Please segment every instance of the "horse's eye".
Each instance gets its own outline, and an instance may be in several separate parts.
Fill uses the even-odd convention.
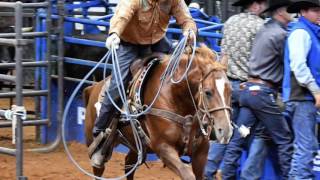
[[[205,93],[206,97],[211,98],[212,96],[212,92],[209,90],[205,90]]]

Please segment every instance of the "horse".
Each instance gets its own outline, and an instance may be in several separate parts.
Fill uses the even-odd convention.
[[[139,119],[141,126],[149,139],[149,143],[146,144],[146,152],[154,152],[162,161],[171,170],[184,180],[200,180],[204,178],[204,170],[207,159],[209,144],[209,137],[200,129],[213,130],[217,141],[225,144],[229,142],[233,130],[230,119],[231,88],[230,83],[226,75],[226,61],[218,62],[216,54],[210,49],[204,45],[196,49],[194,59],[185,79],[176,84],[167,79],[160,91],[159,95],[152,107],[170,113],[173,117],[165,117],[152,113],[148,113]],[[93,141],[92,130],[96,115],[95,103],[98,101],[98,95],[103,87],[104,81],[102,81],[84,89],[83,94],[86,108],[85,121],[85,129],[87,145],[89,146]],[[143,96],[144,104],[150,104],[155,96],[160,84],[160,78],[169,62],[170,55],[166,55],[153,70],[146,81]],[[134,141],[132,131],[130,126],[122,125],[118,125],[118,130],[121,134],[131,145],[125,159],[125,172],[129,172],[137,160],[138,155],[134,145]],[[184,72],[189,61],[190,53],[186,53],[181,56],[181,62],[173,78],[179,78]],[[188,155],[191,159],[191,168],[179,158],[183,155]],[[103,174],[104,168],[97,168],[93,167],[93,174],[100,177]],[[130,180],[134,178],[134,171],[126,178]],[[117,143],[121,142],[121,137],[117,135]],[[185,118],[183,118],[191,115],[192,119]],[[118,144],[114,143],[112,147]]]

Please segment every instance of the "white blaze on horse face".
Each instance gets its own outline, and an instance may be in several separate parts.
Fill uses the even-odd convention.
[[[216,86],[219,94],[221,98],[222,104],[223,102],[223,107],[226,107],[226,103],[224,95],[225,88],[226,78],[222,77],[220,79],[216,79]],[[227,144],[230,140],[232,135],[233,129],[231,123],[230,117],[227,109],[224,109],[224,112],[226,117],[229,124],[229,128],[230,128],[228,132],[229,132],[227,136],[228,137],[223,137],[223,144]]]
[[[225,84],[226,82],[224,78],[223,77],[219,79],[216,79],[216,86],[221,99],[223,104],[223,107],[226,107],[225,96],[224,98]],[[230,120],[229,113],[228,115],[228,110],[226,109],[224,109],[225,114],[228,120]]]

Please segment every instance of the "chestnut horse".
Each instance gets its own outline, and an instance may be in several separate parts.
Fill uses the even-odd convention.
[[[200,127],[209,131],[213,129],[218,142],[223,143],[228,143],[232,134],[232,128],[230,120],[231,87],[226,75],[226,62],[220,62],[216,61],[216,55],[207,46],[202,46],[196,49],[195,57],[187,76],[184,80],[177,84],[171,83],[169,77],[164,84],[157,99],[152,107],[158,109],[176,114],[177,119],[173,118],[168,118],[152,113],[148,113],[140,119],[141,125],[150,140],[147,145],[147,152],[154,152],[163,162],[168,167],[180,177],[185,180],[204,179],[204,168],[206,163],[209,146],[209,138],[202,132]],[[84,90],[84,98],[86,102],[86,120],[85,118],[87,145],[90,145],[92,141],[92,130],[94,122],[96,118],[96,110],[94,105],[98,100],[98,96],[104,82],[100,82],[92,86],[88,87]],[[150,104],[158,90],[160,82],[160,78],[168,63],[170,56],[165,56],[159,65],[157,65],[150,74],[146,82],[143,100],[145,104]],[[133,148],[135,144],[130,126],[118,126],[118,130],[132,146],[125,160],[125,171],[128,172],[137,161],[137,151]],[[184,54],[181,58],[181,62],[175,75],[174,79],[179,79],[184,72],[189,61],[190,54]],[[182,122],[187,115],[193,115],[189,131],[184,128],[186,124]],[[191,159],[192,168],[180,160],[181,155],[189,155]],[[94,173],[97,177],[102,175],[104,168],[101,169],[93,168]],[[127,177],[127,179],[133,179],[134,172]],[[189,134],[185,135],[186,131]]]

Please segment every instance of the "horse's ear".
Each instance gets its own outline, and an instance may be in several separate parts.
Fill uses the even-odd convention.
[[[227,68],[228,66],[228,56],[224,54],[223,54],[221,58],[220,63]]]

